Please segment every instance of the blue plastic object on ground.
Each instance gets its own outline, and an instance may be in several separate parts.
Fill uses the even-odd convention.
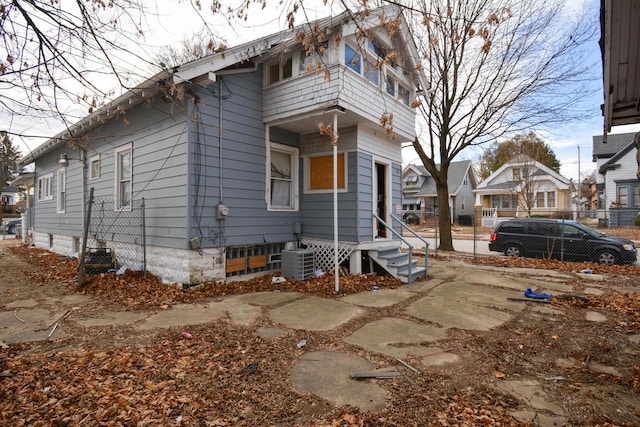
[[[525,296],[529,298],[542,299],[549,299],[553,296],[551,294],[543,293],[536,293],[531,290],[531,288],[527,288],[524,293]]]

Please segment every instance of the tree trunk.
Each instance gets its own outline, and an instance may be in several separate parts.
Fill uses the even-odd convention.
[[[449,204],[449,197],[447,181],[445,180],[443,184],[440,180],[436,180],[437,197],[438,205],[438,212],[439,242],[438,249],[444,251],[452,251],[454,250],[453,246],[451,228],[451,212]]]

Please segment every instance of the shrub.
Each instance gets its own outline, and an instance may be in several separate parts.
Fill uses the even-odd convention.
[[[635,220],[634,222],[635,226],[640,226],[640,215],[638,215]]]

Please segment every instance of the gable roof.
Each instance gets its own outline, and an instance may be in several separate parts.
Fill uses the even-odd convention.
[[[420,66],[420,55],[399,6],[388,5],[359,14],[347,11],[335,16],[330,16],[315,21],[302,24],[294,29],[281,31],[177,66],[160,72],[95,111],[46,141],[19,160],[18,165],[24,165],[32,162],[37,158],[66,144],[66,140],[81,135],[102,124],[107,120],[151,98],[172,84],[191,83],[205,86],[215,81],[217,73],[232,73],[244,70],[253,70],[256,66],[253,60],[262,57],[266,59],[273,55],[283,52],[301,42],[295,36],[302,31],[310,35],[313,28],[322,28],[326,29],[353,21],[356,16],[362,16],[365,26],[373,28],[380,25],[379,20],[380,15],[391,16],[395,15],[400,17],[400,34],[404,40],[412,65],[411,69],[415,71],[416,83],[420,89],[427,89],[426,79]]]
[[[593,141],[593,147],[592,152],[594,158],[610,158],[623,149],[631,142],[633,142],[636,133],[623,133],[621,134],[608,134],[606,143],[603,142],[603,135],[596,135],[592,137]]]
[[[538,177],[549,176],[553,180],[568,188],[571,186],[571,180],[563,176],[540,162],[536,161],[525,155],[521,155],[505,163],[477,186],[475,191],[477,190],[490,189],[501,189],[508,188],[503,185],[506,184],[513,184],[514,181],[504,182],[506,181],[500,181],[494,182],[505,170],[520,165],[530,165],[536,168],[536,171],[532,175]]]
[[[472,182],[474,186],[476,181],[472,169],[472,162],[469,160],[462,160],[464,161],[451,162],[449,166],[448,180],[447,181],[450,195],[455,196],[462,186],[465,178],[470,174]],[[427,177],[420,188],[414,195],[424,197],[433,197],[437,195],[436,185],[433,179],[429,179],[431,176],[424,166],[414,165],[409,165],[405,168],[405,172],[411,166],[415,169],[422,171],[421,176]]]
[[[620,165],[616,163],[625,156],[633,149],[635,148],[635,142],[631,142],[621,150],[611,157],[608,161],[601,165],[598,171],[601,174],[606,174],[606,170],[614,169]]]

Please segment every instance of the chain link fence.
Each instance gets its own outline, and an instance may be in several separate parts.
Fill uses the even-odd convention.
[[[476,257],[508,255],[547,259],[551,258],[560,260],[600,262],[605,264],[620,263],[631,263],[637,257],[635,249],[640,245],[640,241],[635,241],[634,246],[603,234],[620,234],[613,231],[619,228],[635,227],[634,223],[639,214],[638,209],[619,209],[599,210],[537,212],[529,217],[497,214],[491,218],[471,216],[463,221],[455,221],[451,226],[453,248],[457,254]],[[439,228],[437,215],[431,222],[428,217],[411,228],[430,243],[430,253],[437,255],[442,241],[442,233]],[[627,235],[623,232],[620,236],[626,236],[633,241],[632,235]],[[557,221],[544,221],[551,218]],[[509,221],[507,226],[500,225]]]
[[[130,204],[130,209],[117,209],[113,197],[101,198],[94,198],[92,188],[87,203],[79,271],[78,284],[82,287],[87,276],[109,272],[120,274],[126,269],[146,272],[146,249],[145,206],[144,199],[132,200]]]

